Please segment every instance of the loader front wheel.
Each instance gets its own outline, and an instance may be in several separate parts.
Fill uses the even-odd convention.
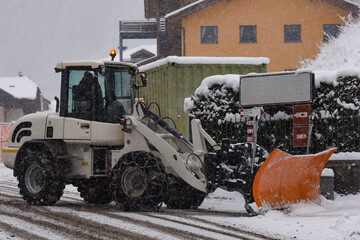
[[[137,151],[126,154],[121,158],[114,168],[112,175],[112,191],[114,195],[113,199],[120,208],[125,211],[158,211],[163,201],[164,195],[166,192],[167,180],[167,176],[165,172],[165,169],[160,159],[146,152]]]
[[[202,203],[207,194],[194,188],[181,179],[170,175],[168,179],[168,184],[169,186],[167,196],[164,202],[168,208],[175,209],[197,209]]]
[[[62,196],[65,185],[58,173],[56,165],[50,152],[44,147],[37,147],[39,148],[25,149],[23,154],[22,161],[19,165],[20,169],[19,173],[17,177],[18,181],[18,186],[21,194],[26,202],[31,205],[54,205],[60,198]]]
[[[110,187],[110,182],[109,178],[97,178],[99,179],[95,179],[85,180],[75,184],[74,185],[78,187],[78,192],[80,192],[80,196],[85,200],[83,201],[93,204],[107,204],[111,202],[112,202],[112,193]]]

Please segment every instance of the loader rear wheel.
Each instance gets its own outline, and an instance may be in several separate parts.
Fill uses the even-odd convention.
[[[194,188],[181,179],[170,175],[169,177],[168,184],[169,186],[166,199],[164,201],[168,208],[175,209],[197,209],[202,203],[207,194]]]
[[[112,192],[110,188],[110,179],[108,178],[100,178],[96,179],[93,179],[82,181],[78,183],[74,184],[74,185],[78,187],[78,192],[80,192],[80,196],[85,200],[83,201],[93,204],[107,204],[111,202],[112,202]]]
[[[21,164],[19,173],[17,177],[18,181],[18,185],[20,192],[26,202],[31,205],[54,205],[60,198],[62,196],[65,185],[57,171],[57,167],[50,152],[45,147],[38,147],[40,148],[25,149]]]
[[[125,211],[158,211],[163,201],[164,195],[166,192],[167,180],[167,176],[165,172],[165,169],[160,159],[147,152],[136,151],[126,154],[122,157],[114,168],[112,175],[112,187],[114,196],[114,200],[121,209]]]

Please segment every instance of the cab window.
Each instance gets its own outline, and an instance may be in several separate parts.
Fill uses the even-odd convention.
[[[131,115],[133,112],[132,84],[132,76],[133,75],[129,74],[128,68],[116,68],[109,67],[105,69],[105,73],[99,73],[99,79],[100,85],[103,81],[104,90],[105,108],[105,117],[104,121],[111,123],[117,123],[123,118],[127,115]]]
[[[132,85],[133,77],[129,72],[129,68],[125,67],[108,67],[101,69],[97,69],[94,71],[82,68],[68,69],[63,72],[65,84],[62,107],[61,116],[77,118],[92,121],[98,121],[112,123],[119,123],[122,118],[133,113],[133,92]]]

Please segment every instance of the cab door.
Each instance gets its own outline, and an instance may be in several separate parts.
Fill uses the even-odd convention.
[[[91,138],[92,122],[94,114],[94,97],[95,81],[97,81],[95,74],[88,69],[84,68],[77,68],[73,69],[67,69],[63,71],[62,82],[62,98],[60,115],[64,117],[64,140],[90,140]],[[91,79],[87,79],[90,73],[92,75]]]

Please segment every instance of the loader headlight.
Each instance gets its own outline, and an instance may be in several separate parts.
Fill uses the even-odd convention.
[[[124,126],[128,126],[132,124],[132,123],[131,119],[127,118],[128,119],[122,119],[120,120],[120,124]]]

